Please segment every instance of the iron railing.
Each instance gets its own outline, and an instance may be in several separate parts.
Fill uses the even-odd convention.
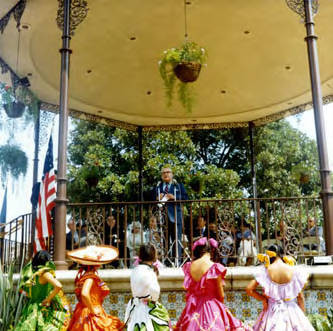
[[[32,237],[32,214],[26,214],[20,216],[9,222],[5,224],[0,224],[0,257],[1,265],[6,269],[10,263],[14,262],[17,270],[20,268],[21,264],[25,262],[30,257]]]
[[[73,220],[72,232],[67,235],[67,249],[84,246],[90,244],[111,244],[119,248],[119,260],[113,263],[110,267],[125,268],[131,266],[141,244],[148,242],[154,243],[157,248],[160,261],[167,266],[180,266],[191,258],[191,248],[194,241],[201,236],[213,237],[219,244],[218,250],[222,263],[229,265],[252,265],[257,263],[256,256],[271,244],[278,244],[283,247],[285,254],[293,255],[302,262],[310,256],[324,254],[325,248],[322,230],[322,218],[321,199],[317,197],[296,197],[294,198],[234,199],[210,200],[194,200],[171,202],[124,202],[102,203],[72,203],[68,205],[69,220]],[[176,218],[180,225],[176,227],[176,222],[171,222],[169,218]],[[198,226],[198,222],[205,226],[201,230]],[[178,245],[175,244],[176,232],[178,236]]]
[[[118,248],[120,259],[105,267],[116,268],[127,268],[131,266],[141,244],[151,242],[157,247],[159,260],[166,266],[180,266],[192,257],[191,247],[194,241],[202,236],[216,239],[218,243],[219,261],[227,265],[252,265],[257,263],[257,253],[262,252],[271,244],[278,244],[283,247],[285,254],[292,255],[302,262],[311,256],[326,254],[322,226],[322,216],[321,199],[317,197],[297,197],[291,198],[230,199],[212,200],[192,200],[162,203],[157,201],[143,202],[81,203],[71,203],[67,205],[68,217],[67,222],[70,229],[66,235],[66,246],[68,250],[93,244],[111,244]],[[0,228],[0,248],[1,264],[5,266],[14,259],[18,265],[29,258],[32,250],[32,214],[26,214],[15,219]],[[53,252],[53,238],[47,238],[48,248]],[[177,220],[179,227],[175,222],[171,222],[171,218]],[[179,238],[176,246],[176,233]],[[198,227],[199,222],[202,227]]]

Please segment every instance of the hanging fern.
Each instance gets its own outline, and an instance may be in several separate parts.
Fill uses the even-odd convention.
[[[21,175],[25,175],[27,170],[28,160],[26,154],[17,145],[11,144],[0,146],[0,166],[1,178],[4,182],[8,174],[10,174],[16,179]]]
[[[203,65],[207,58],[207,51],[193,42],[186,41],[180,48],[172,48],[164,51],[163,55],[159,63],[159,68],[160,74],[164,82],[167,107],[172,107],[173,97],[177,86],[177,96],[179,101],[187,112],[191,112],[195,101],[194,89],[191,83],[184,83],[178,79],[174,71],[177,65],[189,62],[194,62]]]

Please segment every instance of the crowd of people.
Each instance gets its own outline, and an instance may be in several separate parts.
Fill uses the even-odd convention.
[[[138,258],[130,277],[132,297],[128,302],[124,321],[107,313],[103,307],[103,302],[110,292],[109,288],[98,275],[98,268],[117,257],[117,251],[111,246],[89,246],[68,252],[68,257],[81,265],[75,280],[75,291],[77,303],[73,312],[62,291],[62,285],[55,277],[54,270],[55,268],[50,256],[46,251],[39,251],[24,269],[20,288],[29,297],[21,316],[14,330],[19,331],[65,330],[74,331],[78,330],[91,331],[105,330],[110,331],[127,329],[129,331],[174,331],[229,330],[239,331],[243,330],[266,331],[282,330],[289,331],[295,330],[310,331],[314,329],[305,315],[304,297],[302,292],[308,277],[305,267],[295,265],[295,260],[291,257],[283,255],[283,248],[273,245],[263,254],[258,254],[258,260],[265,264],[257,268],[253,279],[247,287],[246,291],[248,295],[262,302],[263,309],[253,327],[247,326],[233,315],[225,304],[224,280],[228,269],[218,262],[218,242],[212,238],[201,237],[192,245],[192,260],[183,265],[184,279],[184,288],[186,292],[186,304],[176,324],[172,326],[167,310],[159,300],[160,288],[158,281],[159,267],[156,248],[152,243],[140,245]],[[260,293],[257,289],[259,285],[262,289]]]

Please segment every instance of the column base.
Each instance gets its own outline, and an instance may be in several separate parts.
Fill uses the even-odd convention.
[[[54,261],[54,262],[56,266],[56,270],[68,270],[68,265],[66,261]]]

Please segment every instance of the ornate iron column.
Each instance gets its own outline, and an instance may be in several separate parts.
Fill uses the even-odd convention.
[[[254,127],[255,127],[253,122],[249,122],[249,127],[250,149],[250,160],[251,166],[252,188],[252,195],[254,199],[257,199],[257,189],[256,176],[255,161],[254,142],[253,138],[254,132]],[[259,222],[258,217],[258,207],[259,201],[254,200],[253,205],[253,209],[255,222],[256,236],[256,247],[260,249],[260,253],[262,249],[261,244],[261,235],[260,231],[261,231]]]
[[[313,17],[318,10],[318,0],[286,0],[288,6],[302,17],[304,21],[306,30],[306,35],[305,40],[307,44],[308,57],[310,73],[313,105],[315,122],[320,171],[321,185],[321,195],[323,207],[324,224],[326,247],[326,251],[327,255],[333,255],[333,195],[332,191],[328,156],[325,129],[325,124],[323,110],[322,96],[320,75],[317,48],[317,37],[314,30],[314,21]]]
[[[68,100],[69,82],[70,60],[70,55],[72,52],[70,48],[70,40],[76,27],[85,17],[87,13],[87,2],[82,0],[74,0],[72,6],[72,0],[59,0],[59,6],[57,20],[57,24],[62,30],[62,48],[60,49],[61,57],[60,86],[59,117],[58,159],[57,189],[56,208],[54,248],[54,259],[57,269],[62,270],[67,269],[67,264],[65,260],[66,242],[66,214],[67,210],[66,206],[67,202],[67,181],[66,174],[68,122]]]

